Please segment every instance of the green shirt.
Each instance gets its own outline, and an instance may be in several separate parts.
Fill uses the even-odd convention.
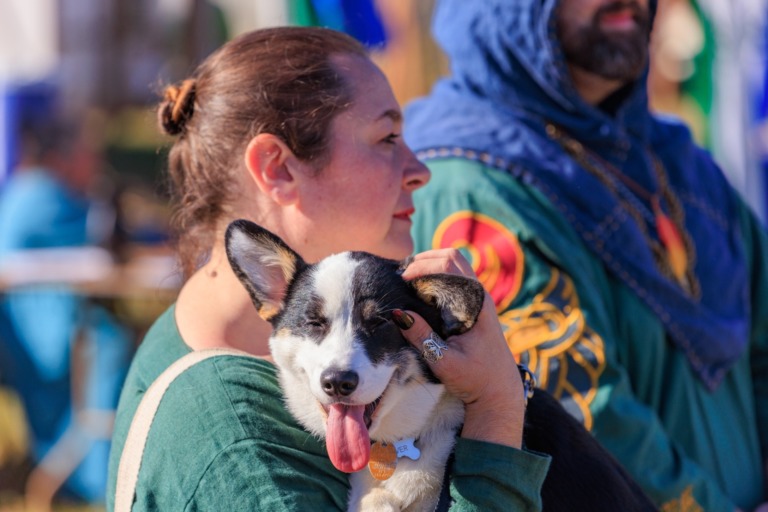
[[[324,443],[303,430],[284,408],[274,365],[262,360],[242,357],[222,356],[198,363],[175,380],[164,396],[148,437],[136,491],[135,511],[211,510],[347,510],[348,475],[335,470],[328,458]],[[455,502],[451,510],[541,510],[540,490],[549,466],[549,458],[508,447],[460,438],[456,447],[450,491]],[[110,460],[107,510],[113,510],[117,468],[131,420],[146,389],[172,363],[190,351],[178,333],[172,307],[157,320],[137,352],[120,399]]]
[[[502,171],[461,158],[429,160],[433,174],[429,184],[415,193],[414,235],[417,252],[444,246],[463,249],[494,299],[510,348],[534,370],[541,386],[553,393],[623,464],[658,505],[673,506],[697,503],[707,511],[751,510],[765,499],[763,463],[768,455],[768,236],[744,207],[741,226],[751,279],[752,328],[750,346],[714,393],[707,390],[695,376],[682,352],[672,348],[661,321],[631,289],[609,272],[550,201],[535,189]]]

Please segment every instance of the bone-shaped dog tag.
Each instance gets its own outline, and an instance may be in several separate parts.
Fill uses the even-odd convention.
[[[398,458],[403,457],[407,457],[413,460],[418,460],[420,457],[420,450],[414,446],[415,438],[406,438],[394,443],[396,450]]]
[[[368,466],[372,476],[378,480],[386,480],[392,476],[396,468],[397,462],[397,455],[394,445],[377,441],[371,447],[370,456]]]

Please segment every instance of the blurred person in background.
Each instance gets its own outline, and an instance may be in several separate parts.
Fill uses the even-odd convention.
[[[44,269],[34,264],[46,250],[83,248],[106,242],[112,217],[92,195],[99,182],[103,163],[97,130],[86,115],[76,121],[28,116],[20,121],[18,163],[0,192],[0,266],[10,270],[14,285],[6,285],[0,300],[0,379],[19,394],[29,423],[33,472],[26,486],[30,503],[40,500],[47,501],[63,482],[59,497],[98,503],[103,502],[113,413],[132,350],[132,341],[128,331],[103,308],[92,303],[68,284],[72,276],[89,271],[77,265],[93,265],[91,260],[74,257],[77,253],[58,252],[53,258],[62,275],[42,278]],[[28,282],[20,275],[21,269],[30,277]]]
[[[97,243],[94,233],[89,233],[88,221],[92,195],[101,175],[100,168],[103,162],[98,141],[84,123],[79,124],[73,120],[40,119],[36,116],[19,120],[18,141],[18,162],[10,177],[2,187],[2,216],[0,220],[0,256],[17,250],[80,246]]]
[[[687,128],[677,121],[652,115],[648,110],[646,87],[649,37],[657,5],[654,0],[444,0],[438,3],[433,30],[451,60],[452,76],[439,82],[429,96],[406,108],[405,140],[434,172],[430,183],[415,193],[414,237],[417,251],[448,246],[465,250],[480,278],[494,298],[510,349],[536,371],[540,385],[553,393],[615,455],[663,510],[753,511],[766,501],[766,462],[768,458],[768,235],[708,154],[695,145]]]

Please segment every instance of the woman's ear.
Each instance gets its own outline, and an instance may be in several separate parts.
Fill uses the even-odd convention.
[[[277,203],[283,206],[293,203],[296,199],[297,187],[293,170],[289,164],[296,160],[294,154],[281,138],[269,133],[262,133],[252,138],[245,150],[245,164],[252,178],[261,191]]]

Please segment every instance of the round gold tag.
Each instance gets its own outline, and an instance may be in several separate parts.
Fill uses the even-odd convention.
[[[368,466],[372,476],[378,480],[386,480],[391,477],[395,470],[397,463],[397,457],[396,450],[393,444],[389,444],[380,442],[375,442],[371,448],[370,457]]]

